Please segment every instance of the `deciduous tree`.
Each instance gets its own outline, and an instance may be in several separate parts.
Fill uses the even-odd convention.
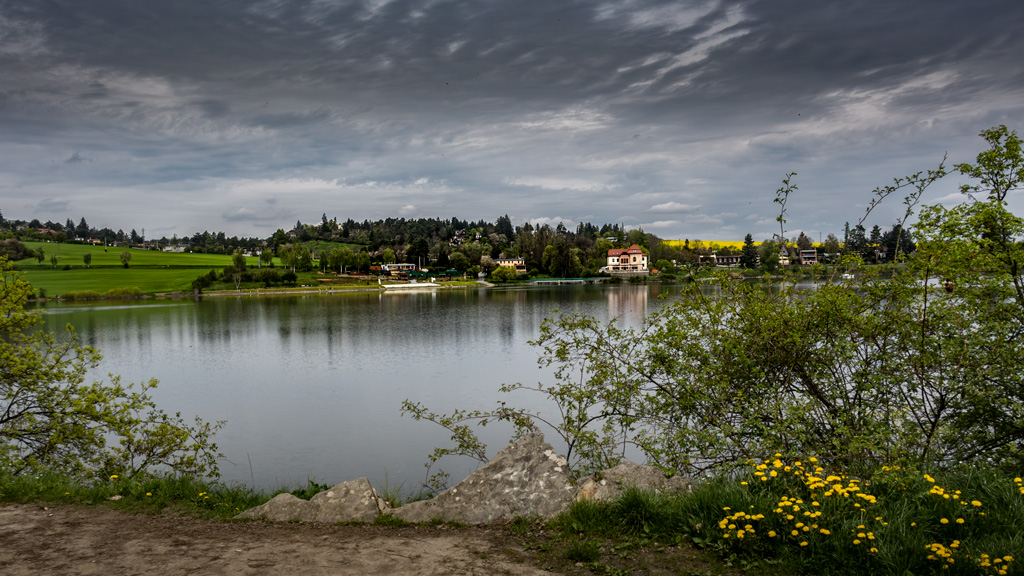
[[[211,438],[223,423],[211,424],[198,420],[190,424],[157,408],[148,393],[157,383],[153,379],[138,386],[123,385],[116,376],[109,382],[86,382],[87,372],[99,365],[101,357],[97,349],[80,345],[71,326],[60,339],[41,328],[40,314],[23,309],[33,289],[6,259],[0,258],[0,434],[0,467],[15,474],[47,469],[67,474],[104,478],[112,474],[128,476],[158,470],[196,476],[217,476],[217,449]]]

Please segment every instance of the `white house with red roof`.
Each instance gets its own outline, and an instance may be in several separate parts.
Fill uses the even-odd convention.
[[[622,249],[609,249],[607,257],[607,264],[600,271],[612,274],[629,275],[644,275],[649,274],[648,260],[648,256],[638,245],[634,244],[628,248]]]

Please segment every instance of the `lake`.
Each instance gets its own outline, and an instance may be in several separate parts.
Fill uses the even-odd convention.
[[[539,350],[527,343],[538,336],[543,319],[574,311],[635,326],[661,303],[658,295],[679,293],[676,287],[618,284],[452,289],[398,293],[364,292],[326,295],[207,297],[199,301],[149,300],[136,303],[48,303],[45,324],[57,332],[67,323],[74,325],[82,343],[98,347],[104,360],[91,379],[107,379],[107,374],[120,374],[124,382],[161,381],[153,396],[166,412],[229,422],[215,439],[226,459],[220,462],[222,480],[267,490],[305,484],[308,479],[331,484],[365,476],[378,487],[403,485],[406,492],[416,491],[425,477],[424,463],[434,447],[448,444],[448,435],[437,425],[400,416],[402,399],[420,402],[436,412],[493,407],[498,400],[551,413],[541,395],[523,390],[508,396],[497,391],[501,383],[551,383],[550,370],[538,368]],[[490,425],[482,431],[491,455],[508,441],[510,428]],[[478,463],[455,459],[442,465],[457,482],[473,471]]]

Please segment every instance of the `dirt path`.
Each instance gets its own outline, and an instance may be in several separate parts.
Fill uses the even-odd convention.
[[[0,572],[9,576],[48,574],[117,576],[121,575],[204,574],[232,575],[259,574],[348,575],[443,575],[504,574],[528,576],[549,574],[515,560],[517,553],[498,531],[482,528],[415,527],[397,529],[357,526],[212,522],[171,516],[131,515],[99,507],[58,507],[46,509],[38,505],[0,505]]]

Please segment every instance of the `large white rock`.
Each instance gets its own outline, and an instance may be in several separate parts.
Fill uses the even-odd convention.
[[[556,516],[572,502],[575,491],[565,458],[557,454],[540,434],[530,434],[503,449],[491,460],[459,484],[430,500],[408,504],[391,512],[394,516],[412,522],[421,522],[437,519],[475,524],[511,519],[517,516],[537,516],[549,518]]]
[[[236,517],[243,518],[261,518],[274,521],[296,521],[332,523],[358,521],[372,521],[380,514],[390,510],[390,506],[377,494],[367,478],[361,478],[339,484],[330,489],[317,494],[307,501],[286,493],[277,495],[266,503],[242,512]]]

